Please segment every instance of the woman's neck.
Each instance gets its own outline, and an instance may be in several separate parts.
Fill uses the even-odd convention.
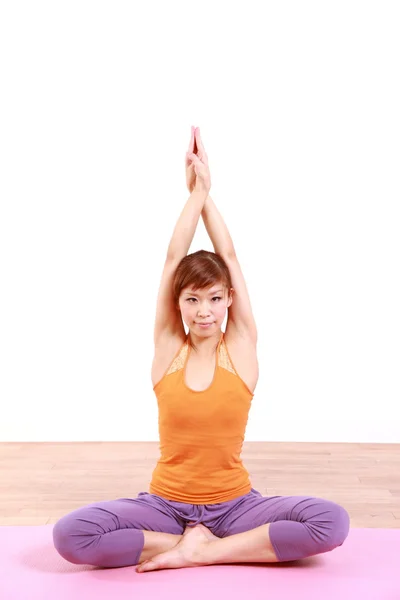
[[[196,355],[202,358],[209,358],[213,356],[217,348],[222,335],[222,331],[221,330],[214,335],[204,338],[190,332],[188,336],[189,338],[189,343]]]

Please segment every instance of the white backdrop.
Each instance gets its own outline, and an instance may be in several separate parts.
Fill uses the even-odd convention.
[[[156,298],[167,247],[177,219],[188,197],[184,177],[184,159],[192,124],[201,127],[212,176],[211,195],[229,227],[247,283],[258,328],[260,374],[245,440],[400,442],[400,401],[399,162],[400,157],[399,6],[397,2],[165,2],[4,2],[0,10],[1,93],[0,98],[0,197],[0,354],[0,441],[158,441],[157,405],[150,378]],[[201,219],[190,251],[213,248]]]

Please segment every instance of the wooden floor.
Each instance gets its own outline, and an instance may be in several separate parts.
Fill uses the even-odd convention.
[[[63,515],[77,508],[96,501],[137,496],[138,492],[147,491],[152,472],[159,455],[158,442],[127,442],[119,443],[103,442],[89,443],[0,443],[0,525],[32,525],[53,524]],[[287,443],[244,442],[242,457],[251,477],[252,486],[265,495],[310,495],[332,500],[344,506],[350,514],[352,527],[400,528],[400,444]]]

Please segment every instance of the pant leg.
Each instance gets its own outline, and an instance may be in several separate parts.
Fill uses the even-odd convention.
[[[341,506],[329,500],[305,496],[282,496],[264,497],[258,492],[251,494],[229,514],[224,527],[223,537],[258,527],[264,524],[270,523],[269,534],[270,540],[279,561],[287,561],[296,560],[322,553],[328,552],[343,544],[349,533],[350,521],[347,511]]]
[[[179,518],[175,516],[173,509],[169,509],[168,505],[165,501],[161,503],[151,494],[144,493],[133,500],[125,498],[116,500],[99,502],[82,507],[64,516],[53,527],[53,540],[55,547],[61,556],[70,562],[76,564],[86,564],[104,567],[124,567],[138,564],[144,545],[144,537],[143,530],[177,534],[181,535],[184,529]]]

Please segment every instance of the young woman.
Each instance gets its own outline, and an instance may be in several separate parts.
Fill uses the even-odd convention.
[[[158,294],[154,334],[155,351],[151,375],[159,410],[160,457],[153,472],[149,492],[140,492],[138,497],[98,502],[78,509],[60,519],[54,526],[53,537],[56,550],[71,563],[113,567],[137,565],[136,572],[224,563],[291,561],[330,551],[344,543],[349,531],[349,516],[345,509],[332,501],[308,496],[264,496],[252,487],[248,473],[240,457],[250,408],[258,378],[257,331],[246,286],[227,227],[209,195],[211,183],[207,157],[198,129],[193,128],[186,160],[186,177],[190,196],[178,220],[169,245]],[[201,251],[187,255],[201,214],[216,253]],[[220,330],[228,309],[226,332]],[[186,336],[183,321],[190,331]]]

